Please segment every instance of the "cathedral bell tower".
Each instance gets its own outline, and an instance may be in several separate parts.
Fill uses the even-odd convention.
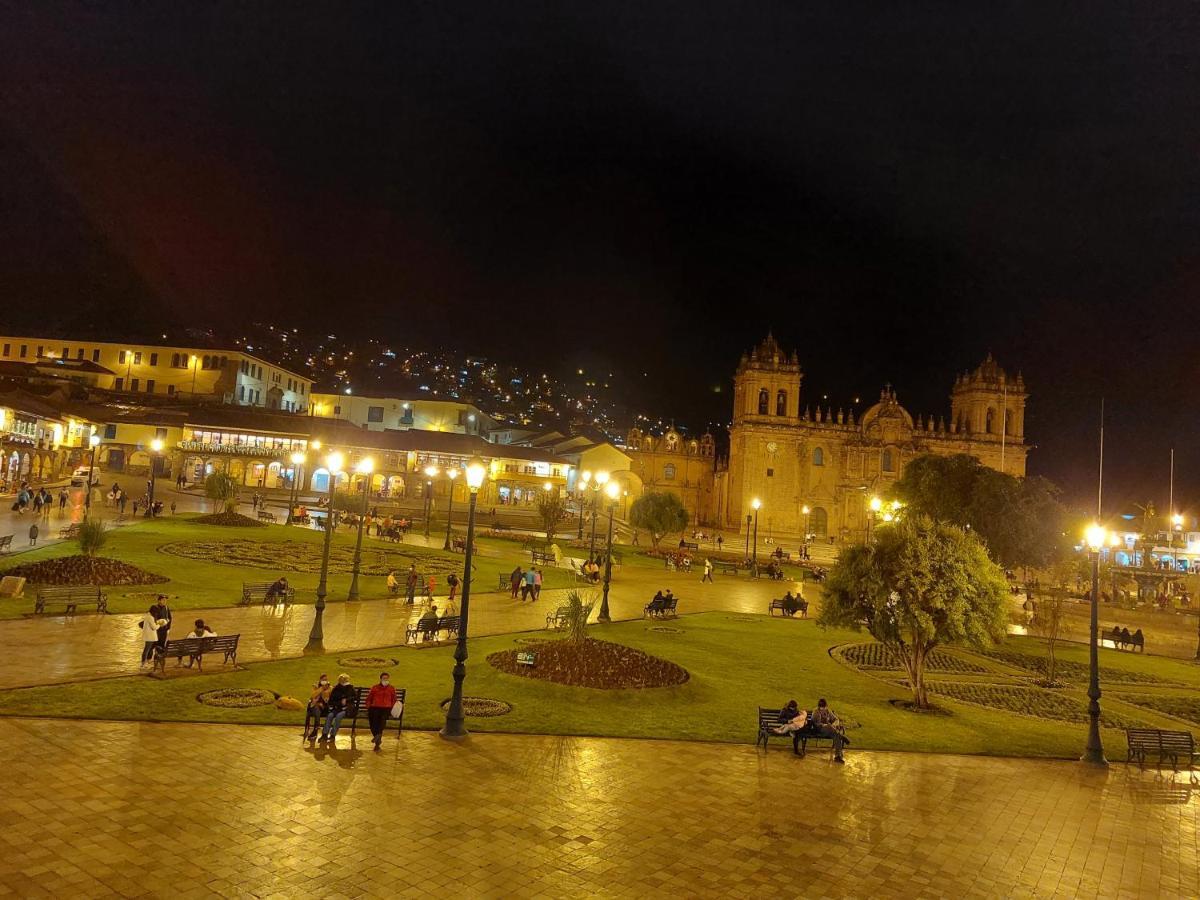
[[[795,425],[800,423],[800,390],[803,377],[797,354],[786,354],[772,335],[768,334],[764,341],[742,357],[735,374],[733,421],[734,428],[749,424],[782,425]]]
[[[1022,375],[1018,373],[1015,378],[1008,376],[990,354],[975,371],[957,376],[951,395],[951,427],[957,434],[985,440],[989,438],[1000,440],[1002,436],[1009,442],[1020,445],[1023,441],[1025,404],[1028,396]]]

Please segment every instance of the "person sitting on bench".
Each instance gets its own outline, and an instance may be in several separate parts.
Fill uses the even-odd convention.
[[[838,763],[844,763],[843,748],[848,742],[843,733],[843,727],[837,715],[829,708],[826,700],[823,698],[818,701],[817,707],[812,718],[816,733],[820,736],[829,738],[833,741],[834,761]]]
[[[1120,626],[1114,625],[1111,634],[1111,639],[1115,648],[1120,643],[1122,639]]]
[[[781,604],[784,614],[792,617],[799,608],[798,600],[793,596],[790,590],[782,598]]]
[[[203,619],[197,619],[194,623],[194,630],[186,636],[193,639],[211,637],[217,637],[216,633],[206,625]],[[198,657],[190,655],[186,667],[190,669],[196,661]]]
[[[652,612],[657,611],[662,609],[664,604],[663,591],[658,590],[650,602],[649,609]]]
[[[423,612],[419,619],[418,625],[434,630],[438,629],[439,618],[436,605],[431,603],[429,607]],[[425,632],[422,636],[423,640],[427,640],[430,632]]]
[[[1138,628],[1133,634],[1130,640],[1132,646],[1140,647],[1144,649],[1144,645],[1145,641],[1143,632],[1141,628]]]
[[[1121,645],[1128,646],[1131,642],[1132,638],[1127,626],[1121,629],[1120,639]]]
[[[286,577],[280,577],[268,587],[265,598],[267,602],[276,603],[285,597],[288,589],[288,582]]]
[[[799,708],[797,700],[791,699],[781,710],[779,714],[779,724],[772,729],[775,734],[792,736],[794,754],[800,755],[799,745],[802,732],[808,724],[807,711]]]

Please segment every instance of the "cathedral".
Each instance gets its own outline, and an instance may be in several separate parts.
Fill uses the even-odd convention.
[[[759,534],[797,536],[807,533],[840,541],[863,539],[871,525],[870,497],[885,493],[911,459],[927,453],[942,455],[969,454],[987,466],[1017,476],[1024,476],[1028,449],[1024,439],[1025,384],[1021,374],[1011,378],[990,355],[972,372],[959,375],[952,386],[950,416],[912,416],[899,402],[895,391],[885,386],[877,402],[856,419],[853,411],[808,408],[801,397],[803,374],[796,352],[786,353],[771,335],[741,359],[734,378],[734,402],[728,460],[714,460],[708,435],[693,447],[674,433],[661,441],[631,432],[627,453],[644,470],[675,475],[674,457],[705,468],[704,473],[688,471],[686,504],[697,522],[737,530],[744,528],[754,499],[760,500]],[[675,480],[659,477],[657,487]]]

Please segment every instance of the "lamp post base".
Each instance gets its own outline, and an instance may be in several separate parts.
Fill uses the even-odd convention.
[[[1108,762],[1102,750],[1092,750],[1088,749],[1080,759],[1081,762],[1085,764],[1103,768],[1108,766]]]

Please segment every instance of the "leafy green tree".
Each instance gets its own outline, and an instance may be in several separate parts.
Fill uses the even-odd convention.
[[[630,522],[636,528],[644,529],[650,532],[653,549],[657,550],[661,539],[666,535],[676,531],[681,532],[686,528],[689,518],[688,513],[677,495],[664,492],[650,492],[642,495],[630,506]]]
[[[78,533],[78,543],[82,554],[89,557],[93,557],[106,545],[108,536],[104,521],[92,518],[80,523]]]
[[[874,544],[848,547],[830,572],[818,621],[823,625],[858,629],[864,626],[900,660],[907,672],[916,706],[929,707],[923,674],[929,655],[938,644],[957,642],[981,647],[997,641],[1005,634],[1008,589],[1001,569],[989,558],[979,538],[957,527],[935,522],[926,516],[907,517],[888,528],[879,530]]]
[[[1064,538],[1064,511],[1058,498],[1058,489],[1048,480],[1038,477],[1020,478],[993,470],[966,455],[944,457],[926,455],[913,459],[893,488],[894,495],[904,503],[906,515],[928,515],[932,520],[972,530],[982,539],[993,558],[1006,568],[1041,567],[1060,557],[1069,544]]]
[[[216,503],[223,505],[225,512],[235,512],[240,486],[235,478],[227,473],[221,472],[215,472],[207,476],[204,484],[205,496]]]
[[[558,525],[567,514],[565,498],[555,491],[543,491],[538,495],[537,510],[542,522],[546,537],[547,544],[553,542]]]

